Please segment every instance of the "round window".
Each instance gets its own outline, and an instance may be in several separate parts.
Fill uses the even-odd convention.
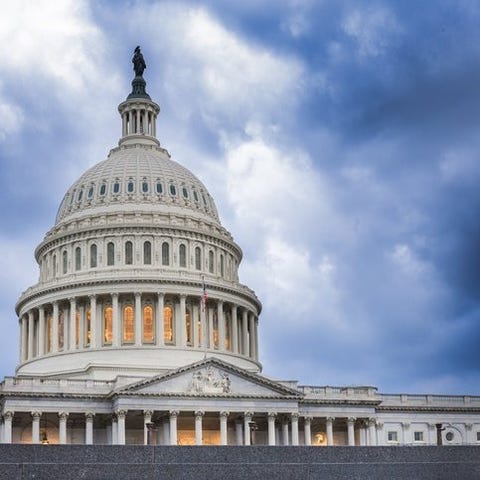
[[[450,432],[447,432],[445,436],[446,440],[450,442],[451,441],[454,439],[454,433],[452,431],[448,431]]]

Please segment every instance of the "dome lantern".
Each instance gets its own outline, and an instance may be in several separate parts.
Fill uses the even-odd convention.
[[[152,101],[146,90],[146,82],[143,77],[143,71],[147,67],[139,46],[136,46],[132,60],[134,66],[135,76],[132,82],[132,91],[128,96],[126,100],[119,105],[118,109],[122,119],[122,136],[119,141],[119,145],[131,145],[135,144],[154,145],[159,146],[160,144],[156,137],[156,118],[160,111],[159,105]]]

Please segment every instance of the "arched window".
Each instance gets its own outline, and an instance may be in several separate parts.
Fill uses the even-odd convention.
[[[186,248],[185,244],[180,244],[179,247],[179,266],[182,267],[186,267]]]
[[[190,310],[189,308],[186,308],[185,317],[186,340],[187,345],[191,345],[192,343],[192,322]]]
[[[188,191],[186,187],[183,187],[182,190],[183,197],[186,199],[188,199]]]
[[[162,245],[162,265],[168,265],[170,264],[169,245],[167,242],[163,242]]]
[[[104,196],[106,193],[106,184],[104,183],[102,183],[100,187],[100,188],[99,192],[100,196]]]
[[[198,202],[199,200],[198,195],[196,190],[193,190],[193,194],[194,196],[195,202]]]
[[[157,194],[162,194],[163,191],[162,184],[160,181],[157,181],[156,186],[156,190]]]
[[[116,194],[120,193],[120,183],[117,179],[113,185],[113,193]]]
[[[224,257],[222,253],[220,256],[220,276],[223,277],[224,277]]]
[[[48,353],[52,352],[52,348],[53,328],[53,321],[52,314],[49,312],[46,319],[47,321],[47,336],[46,349]]]
[[[195,267],[197,270],[201,270],[201,251],[199,246],[195,247]]]
[[[113,242],[109,242],[107,245],[107,265],[110,266],[114,265],[115,257],[115,249],[114,244]]]
[[[127,241],[125,244],[125,264],[129,265],[133,264],[133,245],[131,241]]]
[[[53,277],[56,277],[57,273],[57,268],[56,255],[54,254],[52,258],[52,271]]]
[[[90,346],[91,338],[91,310],[89,307],[86,312],[85,332],[85,346]]]
[[[175,196],[176,194],[176,189],[175,185],[171,184],[170,185],[170,191],[171,195]]]
[[[89,199],[91,199],[93,196],[94,191],[94,187],[95,186],[91,185],[88,190],[87,197]]]
[[[151,242],[149,241],[145,241],[143,247],[143,256],[144,264],[149,265],[152,263],[152,253]]]
[[[174,326],[173,310],[171,306],[167,304],[164,308],[164,342],[167,343],[173,343],[173,324]]]
[[[77,200],[79,202],[81,202],[83,195],[83,189],[84,188],[80,189],[78,193]]]
[[[135,185],[133,180],[129,180],[127,183],[127,192],[129,193],[133,193],[135,189]]]
[[[143,308],[143,343],[149,344],[154,343],[154,313],[152,305],[145,305]]]
[[[104,325],[103,345],[111,345],[113,336],[113,309],[110,305],[105,307],[104,312]]]
[[[93,268],[97,267],[97,245],[95,244],[91,244],[90,247],[90,267]]]
[[[134,343],[134,309],[132,305],[126,305],[123,310],[123,343]]]
[[[63,251],[62,256],[62,268],[63,274],[65,274],[67,273],[68,261],[67,251]]]
[[[80,247],[76,247],[75,250],[75,270],[77,270],[77,271],[81,269],[81,249]]]
[[[214,273],[214,254],[212,250],[209,250],[209,270],[210,273]]]
[[[142,183],[142,192],[144,193],[148,193],[149,188],[148,183],[146,180],[143,180]]]
[[[60,310],[58,318],[58,348],[59,350],[63,350],[64,344],[64,312]]]

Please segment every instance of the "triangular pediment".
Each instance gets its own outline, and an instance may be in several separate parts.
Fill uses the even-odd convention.
[[[142,381],[131,384],[118,390],[116,394],[143,395],[154,395],[206,397],[216,396],[225,397],[258,397],[262,398],[281,397],[301,397],[300,392],[268,379],[258,374],[251,373],[215,358],[210,358]]]

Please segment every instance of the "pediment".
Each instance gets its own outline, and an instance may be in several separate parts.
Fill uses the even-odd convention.
[[[205,397],[217,396],[226,397],[298,397],[302,396],[298,391],[268,379],[260,375],[251,373],[217,359],[212,358],[160,375],[127,386],[116,392],[117,394],[142,395],[163,395]]]

